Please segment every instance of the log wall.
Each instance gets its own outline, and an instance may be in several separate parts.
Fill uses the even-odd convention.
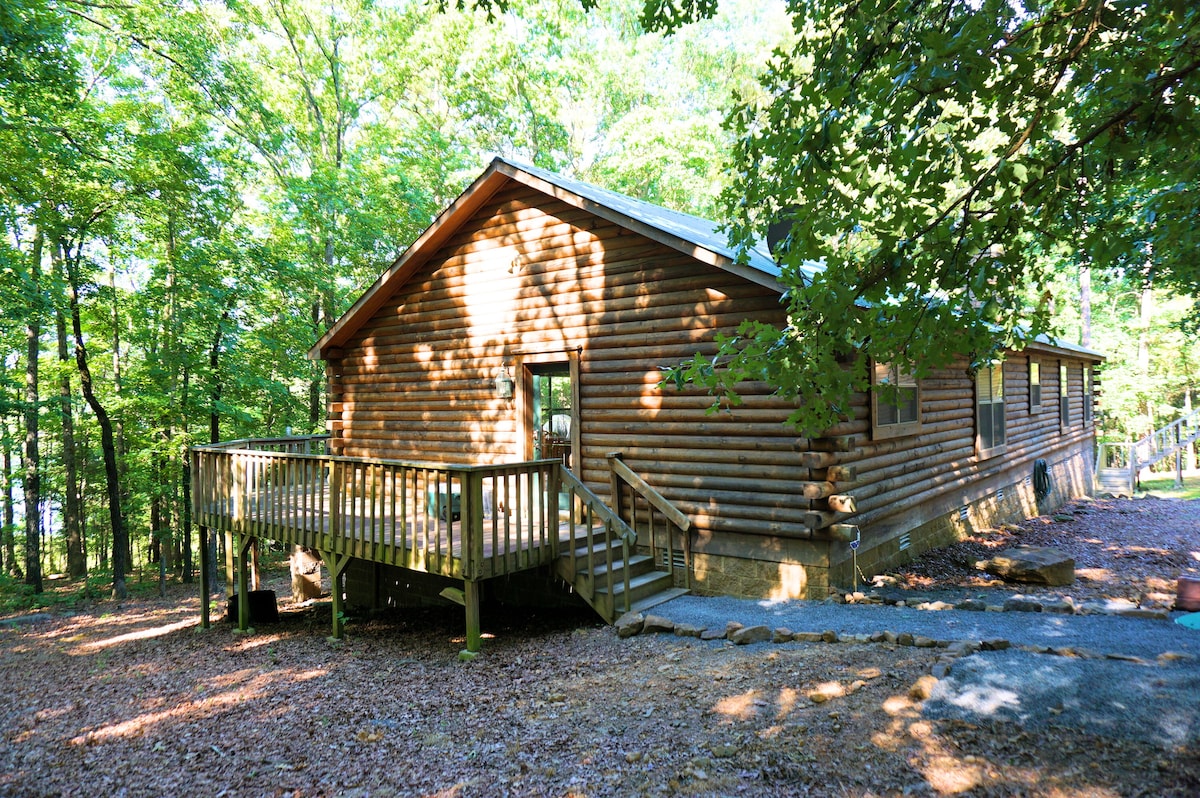
[[[806,440],[781,423],[791,409],[764,385],[743,385],[744,404],[731,413],[709,413],[709,396],[658,388],[660,367],[713,351],[716,331],[732,332],[744,318],[783,321],[777,293],[516,183],[499,193],[425,262],[329,362],[331,447],[339,455],[465,464],[510,462],[524,457],[522,398],[498,399],[493,378],[508,366],[522,391],[522,364],[578,354],[579,447],[571,467],[603,499],[610,493],[607,455],[612,451],[693,520],[698,568],[696,588],[750,595],[823,594],[845,553],[845,543],[831,541],[831,523],[859,524],[865,551],[920,526],[958,502],[968,487],[1025,477],[1037,457],[1057,457],[1090,435],[1083,425],[1082,359],[1053,349],[1033,353],[1041,361],[1042,405],[1029,412],[1027,354],[1012,355],[1004,366],[1009,443],[1002,454],[983,461],[976,455],[974,382],[964,361],[939,371],[920,383],[921,429],[912,436],[873,440],[868,395],[856,397],[852,417],[818,439]],[[1068,357],[1072,424],[1059,428],[1058,362]],[[747,570],[729,564],[739,559],[760,563]],[[752,588],[774,580],[773,589]]]

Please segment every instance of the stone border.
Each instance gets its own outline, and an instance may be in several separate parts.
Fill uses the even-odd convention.
[[[790,643],[877,643],[941,650],[941,654],[931,667],[930,673],[936,680],[949,676],[956,660],[983,651],[999,651],[1013,648],[1012,643],[1003,637],[983,640],[943,640],[905,632],[881,631],[868,634],[839,634],[832,630],[817,632],[796,632],[785,627],[770,628],[766,625],[746,626],[735,621],[728,622],[724,628],[711,629],[687,624],[677,624],[663,616],[630,612],[618,618],[614,625],[619,638],[624,639],[639,635],[666,634],[709,641],[724,640],[734,645],[770,642],[777,644]],[[1108,659],[1144,665],[1162,665],[1182,659],[1196,659],[1193,655],[1166,651],[1153,661],[1130,655],[1115,653],[1104,654],[1083,648],[1025,645],[1014,648],[1023,652],[1087,659]],[[1043,611],[1014,609],[1008,611]]]
[[[893,593],[886,594],[857,592],[840,595],[826,601],[841,604],[882,604],[928,611],[959,610],[986,612],[1043,612],[1072,615],[1100,615],[1165,620],[1170,620],[1170,610],[1165,606],[1153,604],[1143,605],[1127,599],[1076,602],[1071,596],[1030,596],[1018,594],[1008,596],[1002,604],[990,604],[980,599],[970,598],[954,603],[938,600],[930,601],[918,595],[910,598],[902,598]]]

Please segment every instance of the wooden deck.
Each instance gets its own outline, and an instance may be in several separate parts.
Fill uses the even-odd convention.
[[[603,562],[595,564],[611,581],[614,563],[628,562],[637,537],[632,528],[555,459],[501,465],[463,466],[337,457],[319,452],[321,438],[246,440],[193,448],[193,514],[204,538],[210,531],[226,534],[230,585],[237,584],[240,629],[248,626],[246,559],[250,544],[259,537],[307,547],[320,552],[335,586],[351,557],[462,580],[467,613],[468,649],[478,649],[478,581],[555,564],[561,553],[571,561],[568,573],[582,572],[575,560],[577,549],[586,552],[586,573],[592,573],[594,550]],[[334,636],[340,636],[341,590],[334,588]],[[207,626],[208,605],[205,600],[202,621]]]

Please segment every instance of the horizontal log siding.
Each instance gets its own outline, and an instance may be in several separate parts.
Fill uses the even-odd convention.
[[[716,330],[730,332],[747,317],[781,319],[778,295],[567,205],[523,189],[500,193],[409,280],[343,350],[330,411],[339,452],[346,455],[466,463],[511,461],[519,457],[522,431],[515,404],[494,398],[492,381],[498,367],[520,354],[580,349],[581,445],[575,469],[589,486],[607,500],[610,486],[607,454],[622,451],[625,463],[692,518],[701,539],[716,531],[803,538],[811,533],[802,521],[812,504],[800,496],[799,483],[823,477],[802,464],[808,442],[781,423],[791,408],[762,384],[745,385],[743,406],[732,413],[710,413],[711,398],[696,391],[658,390],[659,366],[713,351]],[[852,424],[854,431],[867,431],[866,418]]]
[[[1058,354],[1011,354],[1004,364],[1006,446],[1003,453],[982,460],[977,457],[974,380],[964,359],[920,381],[922,429],[914,435],[875,441],[864,435],[857,452],[841,456],[841,462],[857,466],[857,482],[839,490],[856,498],[857,512],[846,521],[892,535],[909,530],[951,504],[959,503],[970,486],[994,485],[994,489],[1018,482],[1031,475],[1033,461],[1039,458],[1051,459],[1079,444],[1081,435],[1089,434],[1082,421],[1083,396],[1082,359],[1067,359],[1072,422],[1067,430],[1060,429],[1058,399]],[[1042,401],[1040,408],[1030,408],[1028,370],[1030,356],[1041,364]],[[868,547],[879,541],[867,539]]]

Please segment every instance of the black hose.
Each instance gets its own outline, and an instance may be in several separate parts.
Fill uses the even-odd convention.
[[[1045,459],[1041,458],[1034,461],[1033,478],[1033,483],[1035,494],[1038,499],[1045,499],[1050,493],[1052,487],[1048,464]]]

